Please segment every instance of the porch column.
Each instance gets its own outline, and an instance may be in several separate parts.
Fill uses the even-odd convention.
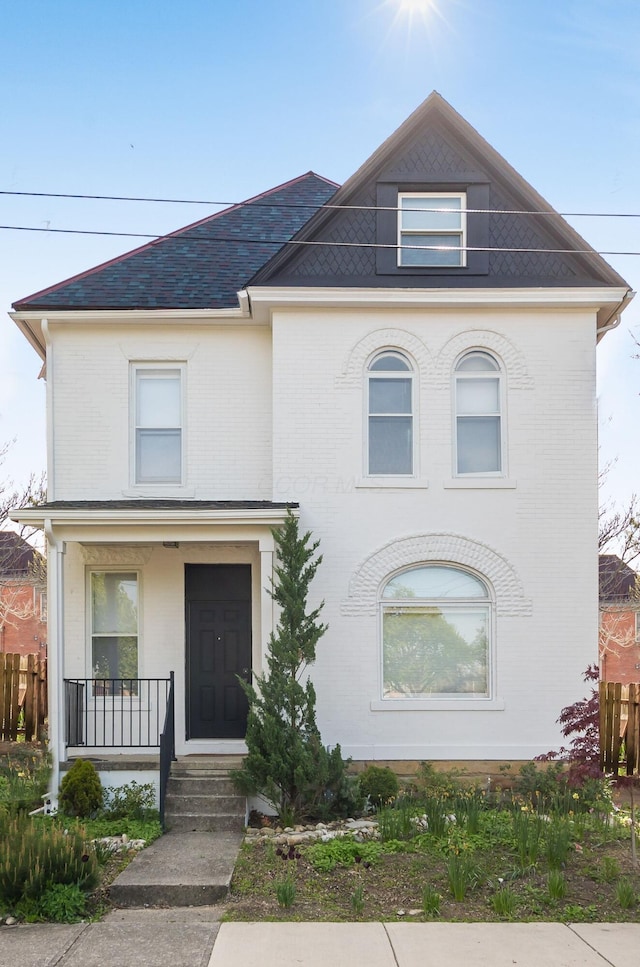
[[[262,672],[266,673],[267,669],[266,662],[266,657],[270,635],[274,629],[274,603],[269,592],[272,586],[274,549],[272,536],[259,542],[260,554],[260,576],[261,596],[260,603],[261,625],[261,656]]]
[[[59,784],[59,764],[61,759],[66,757],[65,731],[64,667],[64,563],[65,543],[54,536],[51,520],[46,520],[44,528],[48,546],[47,560],[48,582],[48,638],[47,661],[48,683],[48,743],[52,758],[52,770],[50,782],[50,793],[53,803],[57,804]]]

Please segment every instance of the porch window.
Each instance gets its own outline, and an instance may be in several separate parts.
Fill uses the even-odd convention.
[[[91,661],[93,679],[104,680],[104,685],[96,686],[108,693],[114,687],[109,680],[118,679],[131,680],[117,685],[117,690],[130,695],[137,694],[138,664],[138,577],[137,572],[93,571],[90,576],[91,612]]]

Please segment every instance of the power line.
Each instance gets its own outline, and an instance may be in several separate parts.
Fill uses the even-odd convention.
[[[392,243],[358,242],[349,242],[314,240],[301,240],[290,238],[252,238],[244,236],[200,236],[191,237],[190,242],[214,243],[225,242],[274,246],[294,245],[301,246],[410,250],[504,253],[526,254],[567,255],[634,256],[640,256],[640,251],[597,251],[591,248],[583,249],[495,247],[485,246],[399,245]],[[139,233],[74,229],[61,229],[24,226],[0,225],[0,230],[114,237],[125,237],[160,240],[178,236],[180,232],[165,234]]]
[[[347,204],[334,205],[329,202],[319,205],[312,203],[284,203],[268,199],[243,202],[211,200],[89,194],[37,192],[0,190],[0,195],[5,196],[110,201],[210,206],[228,208],[249,204],[253,207],[264,207],[284,209],[300,209],[314,211],[325,209],[330,210],[383,211],[399,212],[398,206],[347,205]],[[456,213],[473,214],[525,215],[530,216],[571,218],[575,217],[602,218],[640,218],[640,213],[618,212],[566,212],[513,209],[483,209],[468,208],[455,209]],[[452,209],[441,207],[422,207],[411,210],[422,212],[448,212]]]

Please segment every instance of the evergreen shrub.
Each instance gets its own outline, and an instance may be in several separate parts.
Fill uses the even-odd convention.
[[[60,788],[59,802],[61,810],[67,815],[81,818],[93,816],[103,806],[104,794],[102,784],[93,764],[87,760],[77,759],[62,780]]]

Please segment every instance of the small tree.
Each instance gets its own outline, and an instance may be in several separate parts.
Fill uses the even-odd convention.
[[[306,669],[315,661],[317,643],[328,627],[318,620],[324,603],[307,613],[307,598],[309,587],[322,560],[322,555],[315,556],[320,541],[311,542],[310,531],[300,537],[298,521],[289,510],[282,529],[273,531],[278,556],[271,596],[280,608],[280,618],[275,632],[270,637],[267,657],[268,675],[257,676],[255,686],[240,681],[249,701],[246,741],[248,752],[241,769],[234,773],[235,782],[245,794],[261,793],[289,820],[316,812],[319,806],[338,793],[344,781],[346,765],[338,745],[330,752],[323,746],[315,715],[316,694],[310,679],[303,680]]]

